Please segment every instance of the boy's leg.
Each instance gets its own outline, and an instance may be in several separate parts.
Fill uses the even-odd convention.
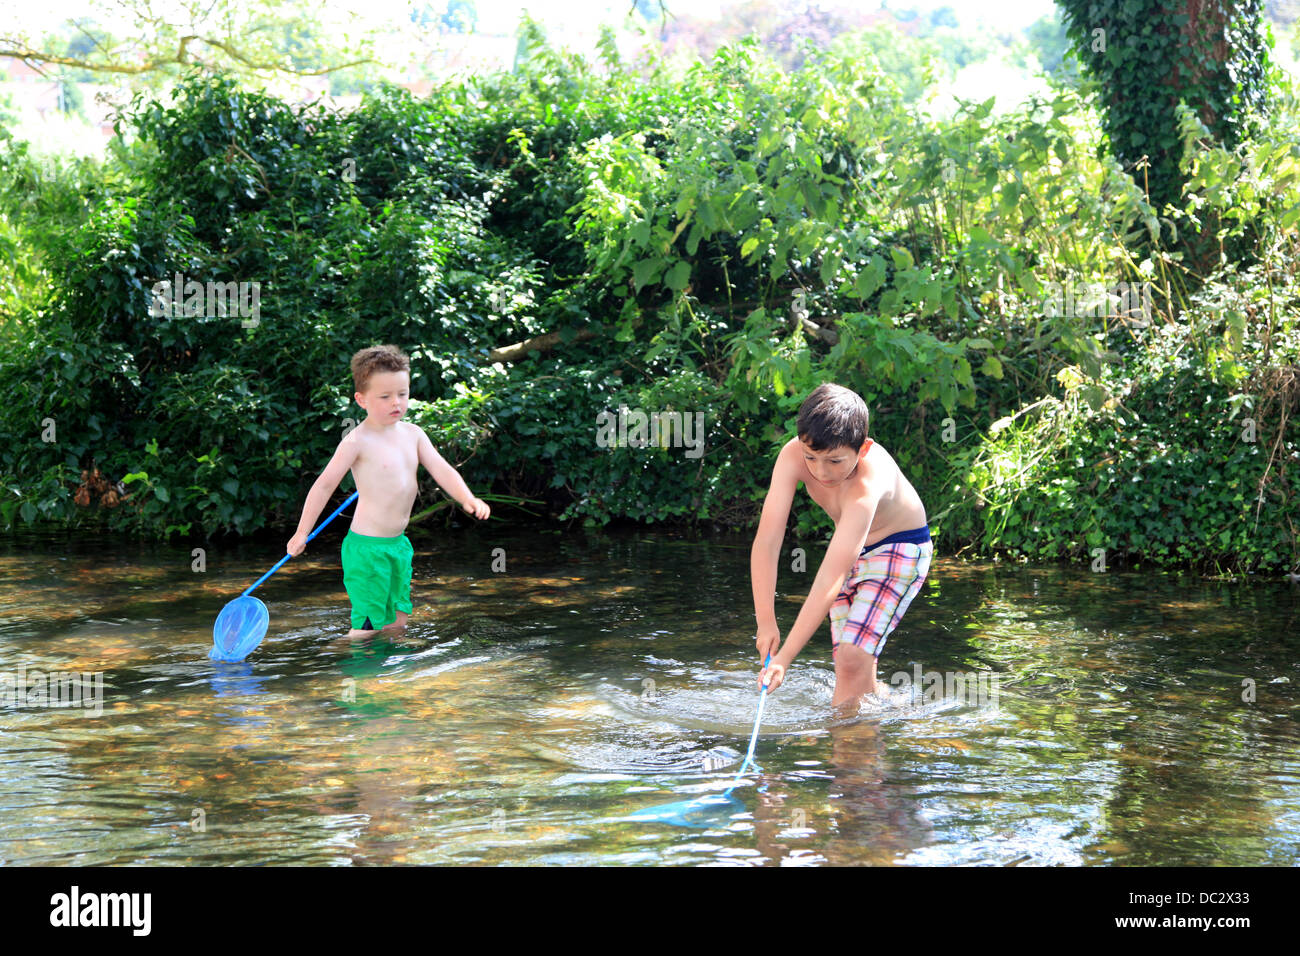
[[[866,652],[859,646],[845,642],[839,646],[835,653],[835,666],[836,680],[832,706],[836,716],[851,716],[857,713],[864,695],[874,693],[877,687],[876,671],[877,659],[875,655]]]
[[[390,631],[400,631],[404,629],[409,615],[413,610],[410,588],[412,575],[413,547],[406,536],[402,535],[400,541],[394,544],[390,552],[393,563],[392,576],[390,580],[391,594],[395,609],[395,621],[383,629]]]
[[[861,554],[846,579],[840,593],[829,609],[836,679],[831,706],[837,716],[856,714],[862,695],[874,689],[876,658],[854,643],[851,636],[845,639],[845,627],[849,626],[855,608],[858,589],[867,575],[866,556]]]
[[[932,551],[929,540],[921,544],[898,542],[885,545],[861,557],[845,589],[852,594],[852,604],[847,613],[840,607],[841,622],[838,629],[832,616],[832,637],[837,677],[833,705],[840,712],[850,715],[856,714],[863,695],[876,693],[878,685],[875,665],[887,639],[920,589],[928,572]]]
[[[361,622],[360,628],[354,626],[348,632],[347,637],[352,638],[368,636],[387,628],[375,628],[370,617],[366,615]],[[353,623],[356,624],[355,619],[356,611],[354,607],[353,615],[354,615]]]
[[[383,549],[384,540],[357,534],[350,529],[343,541],[341,551],[345,587],[351,604],[351,629],[348,633],[349,638],[368,636],[384,628],[394,617],[388,592],[388,583],[391,576],[390,563],[386,558]]]

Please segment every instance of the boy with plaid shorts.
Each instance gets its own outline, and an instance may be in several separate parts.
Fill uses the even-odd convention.
[[[832,705],[840,714],[856,714],[863,695],[877,691],[876,664],[883,645],[924,583],[933,552],[924,505],[887,450],[867,437],[868,411],[860,395],[839,385],[825,384],[813,391],[800,407],[796,436],[779,452],[751,553],[751,576],[757,623],[756,643],[760,661],[773,657],[758,679],[774,690],[781,685],[786,670],[829,613],[836,679]],[[809,594],[782,646],[774,608],[777,565],[791,504],[800,481],[835,523],[835,530]]]

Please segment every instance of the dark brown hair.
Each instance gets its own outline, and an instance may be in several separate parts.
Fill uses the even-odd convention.
[[[867,438],[869,419],[868,409],[863,399],[854,391],[836,384],[826,383],[816,388],[801,404],[797,422],[797,436],[817,452],[846,446],[856,452]]]
[[[389,345],[381,345],[362,349],[353,355],[350,363],[356,392],[364,392],[371,377],[377,372],[410,372],[410,362],[408,356],[395,346]]]

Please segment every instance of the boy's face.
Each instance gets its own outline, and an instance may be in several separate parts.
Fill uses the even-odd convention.
[[[821,484],[831,486],[841,483],[853,473],[860,460],[862,449],[855,451],[847,446],[815,451],[801,438],[800,443],[806,466],[813,477]]]
[[[355,398],[359,406],[367,411],[369,417],[384,425],[396,423],[406,413],[409,397],[409,374],[405,372],[376,372],[370,377],[364,392],[356,392]]]

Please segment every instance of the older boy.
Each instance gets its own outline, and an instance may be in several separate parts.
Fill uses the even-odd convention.
[[[796,436],[779,452],[751,553],[751,577],[758,629],[756,639],[760,662],[771,652],[773,660],[758,679],[774,690],[781,685],[786,670],[829,612],[836,679],[832,705],[840,715],[856,715],[862,696],[876,691],[876,663],[885,641],[921,587],[929,568],[933,552],[924,505],[885,449],[867,437],[868,410],[855,392],[834,384],[822,384],[800,405]],[[800,482],[835,522],[835,530],[809,594],[782,647],[774,609],[777,566],[791,503]]]
[[[487,504],[474,496],[457,471],[440,456],[419,426],[401,421],[409,400],[409,358],[394,346],[377,346],[360,350],[350,359],[357,404],[368,413],[364,421],[341,440],[332,458],[307,495],[297,533],[288,541],[287,552],[295,556],[305,550],[306,538],[342,477],[350,470],[359,494],[355,514],[342,546],[344,583],[351,602],[351,638],[378,630],[401,630],[413,608],[410,593],[413,547],[404,533],[417,492],[417,465],[422,464],[436,482],[470,514],[484,520],[491,513]]]

